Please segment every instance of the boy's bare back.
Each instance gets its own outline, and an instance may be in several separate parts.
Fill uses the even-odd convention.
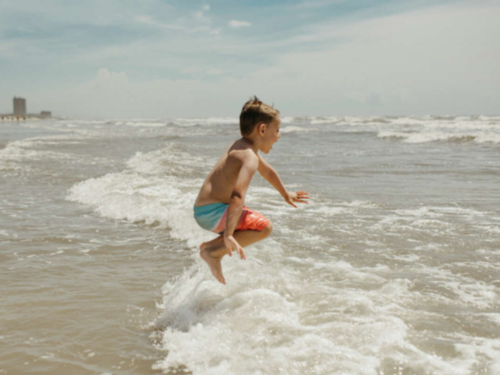
[[[219,202],[229,204],[231,196],[240,173],[248,174],[249,181],[258,168],[259,158],[253,149],[251,144],[244,138],[234,142],[223,154],[207,177],[202,186],[199,194],[195,202],[195,206],[201,206]]]

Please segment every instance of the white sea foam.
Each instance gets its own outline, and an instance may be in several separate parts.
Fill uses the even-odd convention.
[[[500,136],[499,127],[500,123],[497,118],[484,116],[474,117],[456,117],[450,116],[446,117],[430,116],[420,118],[401,118],[393,119],[387,126],[379,127],[378,132],[378,137],[388,139],[392,138],[397,139],[401,139],[407,143],[423,143],[440,141],[455,142],[467,142],[500,144]]]
[[[415,254],[412,254],[408,255],[390,255],[392,256],[387,255],[387,257],[391,259],[396,260],[407,262],[413,262],[418,261],[421,257]]]
[[[338,121],[342,121],[342,118],[336,117],[315,117],[310,119],[310,123],[313,124],[334,124],[340,122]]]
[[[307,209],[306,208],[306,212],[315,215],[333,216],[352,211],[347,208],[343,207],[336,207],[326,206],[322,205],[324,206],[314,207],[314,206]]]
[[[316,130],[317,129],[295,126],[291,125],[291,126],[282,127],[280,130],[280,132],[284,133],[303,132],[308,132]]]
[[[225,288],[205,281],[197,272],[186,273],[175,283],[165,285],[164,314],[156,323],[159,327],[168,326],[163,335],[163,347],[170,354],[156,366],[165,370],[183,365],[195,373],[212,374],[239,373],[243,374],[284,372],[291,374],[299,374],[314,368],[321,374],[330,369],[356,366],[348,359],[357,358],[366,364],[372,362],[372,367],[379,364],[376,358],[363,356],[358,352],[339,343],[325,335],[329,330],[335,328],[317,327],[301,324],[298,305],[284,297],[291,292],[297,276],[284,270],[267,274],[265,279],[252,276],[267,271],[268,266],[261,263],[246,262],[243,267],[237,262],[228,263],[229,274],[232,268],[237,268],[240,276]],[[376,373],[369,366],[366,373]],[[313,350],[318,355],[311,357],[310,354]],[[230,348],[238,348],[237,352],[232,352]],[[286,280],[293,285],[287,286]]]
[[[177,118],[171,122],[175,124],[181,126],[207,125],[231,124],[239,124],[239,119],[230,117],[216,117],[212,118]]]
[[[476,136],[472,134],[462,133],[455,133],[433,132],[426,133],[414,132],[405,132],[387,131],[383,131],[378,133],[378,138],[399,138],[403,139],[407,143],[422,143],[438,141],[469,141],[474,140]]]
[[[492,213],[478,211],[470,208],[456,207],[424,207],[426,206],[412,209],[396,209],[392,213],[388,212],[373,225],[374,229],[397,234],[403,232],[409,233],[414,232],[425,233],[429,235],[434,234],[440,235],[453,233],[460,228],[456,224],[464,223],[478,225],[490,224],[495,221],[496,216]],[[416,248],[422,250],[430,250],[429,246],[433,244],[427,244]],[[485,228],[484,232],[488,232]]]
[[[433,212],[437,210],[427,207],[418,207],[420,208],[412,209],[401,209],[395,210],[395,214],[396,213],[401,216],[426,217],[430,217],[435,218],[443,216],[443,214],[441,213]]]
[[[125,122],[124,125],[136,127],[164,127],[167,125],[166,122],[137,122],[127,121],[129,122]]]
[[[209,158],[196,157],[185,152],[180,145],[174,142],[167,142],[164,148],[151,152],[145,154],[140,152],[127,161],[127,165],[132,169],[141,173],[169,175],[191,175],[193,172],[201,169],[204,170],[215,164],[216,161]]]
[[[260,255],[267,246],[261,245],[255,256],[257,260],[248,262],[228,261],[223,264],[228,274],[238,274],[226,287],[211,282],[206,270],[193,267],[185,272],[179,279],[164,285],[163,315],[155,322],[157,328],[165,328],[162,334],[162,348],[168,352],[167,357],[154,366],[165,371],[183,366],[194,373],[207,374],[273,374],[277,373],[298,374],[310,373],[321,374],[337,373],[362,374],[379,374],[382,356],[415,371],[434,371],[441,374],[468,374],[470,367],[477,361],[477,354],[445,360],[414,346],[408,336],[409,326],[397,315],[410,312],[409,307],[417,307],[411,314],[419,314],[417,306],[422,295],[411,291],[411,283],[406,280],[386,280],[376,274],[388,271],[387,266],[357,269],[347,262],[319,263],[311,259],[296,259],[299,268],[308,263],[314,266],[314,272],[309,275],[295,272],[289,267],[278,267],[257,261]],[[349,280],[350,285],[372,285],[370,290],[350,287],[348,294],[341,286],[343,280]],[[265,278],[255,276],[266,274]],[[462,350],[470,349],[468,344]]]
[[[69,190],[68,199],[89,205],[100,215],[109,218],[127,220],[133,222],[144,222],[148,224],[158,223],[163,226],[171,228],[171,237],[184,240],[192,238],[191,246],[195,246],[197,241],[202,238],[206,240],[207,235],[193,239],[194,233],[202,231],[193,225],[192,206],[196,197],[194,193],[183,193],[175,177],[164,177],[145,175],[128,170],[123,172],[109,174],[100,178],[87,180],[75,185]],[[199,185],[203,181],[197,181]]]
[[[380,374],[382,370],[406,373],[468,374],[486,357],[492,370],[498,367],[493,357],[497,342],[483,338],[479,340],[465,334],[456,341],[450,336],[443,337],[458,350],[453,356],[444,357],[434,353],[432,347],[417,342],[420,335],[433,341],[437,335],[417,330],[412,324],[424,321],[442,321],[447,315],[434,311],[443,303],[447,308],[468,309],[496,309],[497,287],[439,266],[426,264],[428,254],[442,254],[447,244],[430,242],[430,234],[455,232],[458,223],[474,220],[492,221],[491,213],[458,206],[423,206],[386,209],[384,205],[367,200],[341,201],[327,205],[312,205],[296,210],[288,207],[274,190],[266,186],[251,186],[247,201],[271,218],[276,225],[276,234],[248,249],[246,263],[234,257],[223,259],[223,267],[228,286],[219,286],[197,254],[197,244],[214,236],[198,228],[192,217],[192,206],[203,177],[215,160],[193,156],[182,143],[170,142],[157,151],[136,154],[128,159],[125,170],[81,182],[70,189],[67,199],[87,205],[104,217],[150,224],[155,223],[170,229],[171,236],[189,247],[189,252],[183,245],[167,251],[179,251],[188,259],[186,269],[181,276],[166,283],[163,288],[162,314],[154,323],[160,337],[159,347],[165,351],[165,357],[154,366],[165,372],[183,367],[195,374]],[[411,241],[408,233],[420,235],[406,250],[414,250],[416,254],[399,254],[388,236],[396,237],[399,245]],[[416,281],[403,278],[405,272],[411,273]],[[340,243],[338,233],[349,239]],[[350,244],[360,252],[351,254]]]
[[[315,204],[313,203],[307,206],[303,207],[305,213],[310,214],[316,215],[320,216],[331,217],[338,215],[349,214],[355,214],[359,211],[363,209],[372,209],[377,207],[376,203],[364,201],[351,201],[349,202],[341,202],[336,205],[326,204]]]
[[[440,302],[453,305],[454,304],[462,306],[474,306],[480,308],[490,308],[496,305],[498,298],[496,287],[483,281],[477,280],[471,277],[456,274],[442,267],[436,268],[427,267],[424,272],[428,278],[427,288],[433,299]],[[450,294],[438,293],[436,288],[445,288]]]
[[[407,143],[423,143],[440,141],[459,142],[491,143],[496,144],[500,143],[500,134],[498,130],[500,123],[497,117],[480,116],[462,117],[458,116],[388,117],[380,117],[376,116],[364,117],[342,116],[344,117],[295,117],[287,122],[295,124],[304,123],[325,125],[321,127],[322,131],[330,131],[348,133],[376,132],[379,138],[390,138],[401,139]]]
[[[340,205],[350,207],[369,208],[375,208],[379,206],[377,204],[373,202],[356,200],[355,201],[345,202],[340,203]]]
[[[195,250],[191,255],[198,261],[184,273],[181,278],[165,285],[164,313],[156,322],[157,327],[165,327],[161,345],[169,354],[155,366],[164,370],[184,365],[195,373],[213,374],[234,373],[276,373],[280,371],[290,374],[302,374],[313,369],[318,373],[350,371],[355,373],[376,374],[380,363],[379,356],[396,343],[412,347],[406,338],[408,328],[399,318],[387,314],[386,301],[372,300],[378,295],[367,296],[361,289],[343,302],[340,297],[343,292],[332,285],[312,283],[292,268],[280,267],[281,257],[270,256],[282,246],[271,239],[253,248],[251,260],[244,262],[234,259],[224,259],[224,269],[230,285],[223,287],[214,281],[205,265],[198,259]],[[186,182],[180,177],[165,175],[151,162],[159,151],[150,154],[137,155],[129,161],[129,169],[82,182],[72,187],[67,198],[90,205],[102,216],[133,221],[158,222],[170,228],[173,237],[186,242],[193,248],[207,236],[194,223],[191,210],[196,190],[188,188]],[[331,317],[322,323],[313,323],[312,316],[319,314],[317,319],[323,320],[321,313],[311,312],[308,323],[303,322],[303,299],[301,291],[310,290],[312,299],[307,305],[317,306],[325,289],[336,296],[337,317],[340,311],[363,312],[368,316],[337,321]],[[359,270],[344,262],[329,264],[315,262],[315,268],[323,272],[333,266],[334,274],[343,273],[344,277],[364,283],[385,284],[384,280],[373,272],[381,272],[379,268]],[[399,285],[393,289],[388,284],[383,295],[390,296],[393,290],[399,294]],[[359,341],[360,333],[377,339]],[[383,306],[384,312],[377,311]]]
[[[0,150],[0,171],[29,171],[31,167],[26,165],[22,162],[29,161],[37,161],[45,159],[54,159],[58,160],[71,158],[71,155],[59,152],[35,149],[39,144],[46,142],[49,144],[54,143],[49,140],[54,138],[45,137],[47,138],[38,137],[36,138],[31,138],[23,140],[15,141],[8,143],[6,147]]]
[[[475,137],[474,140],[477,143],[489,143],[500,144],[500,134],[494,133],[483,133],[485,134],[480,134]]]
[[[175,143],[168,143],[165,148],[145,154],[138,153],[126,162],[129,168],[121,172],[108,174],[102,177],[84,181],[75,185],[69,190],[67,199],[86,204],[94,208],[95,212],[105,217],[149,224],[158,223],[162,226],[171,228],[171,237],[182,240],[188,240],[189,246],[195,246],[201,242],[207,240],[210,236],[207,232],[203,232],[194,222],[192,209],[197,192],[192,186],[201,186],[202,180],[194,179],[190,174],[197,168],[201,168],[208,161],[199,159],[182,152]]]

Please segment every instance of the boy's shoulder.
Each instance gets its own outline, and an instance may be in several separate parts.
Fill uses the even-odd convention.
[[[228,161],[231,161],[242,164],[258,165],[259,161],[259,158],[255,151],[249,146],[243,142],[236,141],[229,149],[227,155]]]

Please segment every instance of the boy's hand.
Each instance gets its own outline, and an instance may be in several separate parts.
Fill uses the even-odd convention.
[[[243,249],[232,235],[230,236],[224,237],[224,243],[228,251],[228,255],[232,257],[232,251],[235,251],[240,255],[241,259],[246,260],[246,256],[244,251]]]
[[[285,197],[285,201],[289,204],[296,208],[298,207],[294,204],[294,202],[305,203],[309,203],[305,200],[310,198],[309,197],[309,193],[308,193],[304,191],[292,192],[288,192],[287,190],[287,193]]]

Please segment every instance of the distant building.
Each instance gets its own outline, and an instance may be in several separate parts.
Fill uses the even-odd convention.
[[[14,116],[26,116],[26,101],[24,98],[20,98],[14,97],[13,101],[14,111]]]
[[[18,120],[22,119],[26,120],[27,119],[52,119],[52,111],[42,111],[38,114],[31,113],[31,114],[27,113],[26,98],[14,97],[13,100],[13,113],[9,114],[0,114],[0,120],[10,120],[8,121],[14,120],[17,118]]]

